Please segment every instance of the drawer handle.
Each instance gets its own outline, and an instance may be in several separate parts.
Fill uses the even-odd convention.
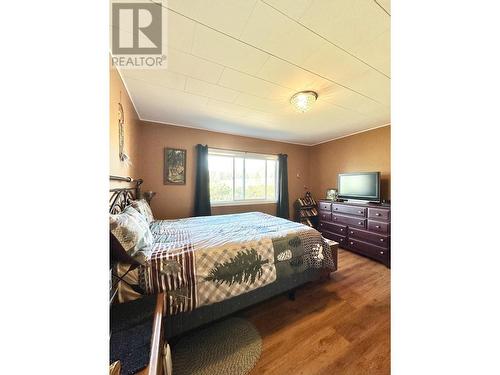
[[[336,208],[335,206],[334,210],[338,210],[337,206]]]
[[[342,228],[339,230],[342,232],[345,230]]]
[[[342,238],[341,237],[340,242],[343,242],[345,240]]]
[[[380,251],[380,254],[383,255],[385,253],[382,251]]]
[[[333,220],[337,220],[337,217],[333,217]]]
[[[354,232],[352,231],[350,231],[350,234],[354,234]]]
[[[384,242],[384,239],[382,238],[381,237],[380,242]]]
[[[351,240],[350,245],[354,245],[354,244]]]
[[[361,214],[364,213],[360,210],[357,212]]]
[[[376,216],[381,216],[381,214],[380,213],[376,213]]]
[[[378,225],[374,226],[379,229],[380,229],[380,226]]]
[[[358,222],[358,225],[362,225],[362,222]]]

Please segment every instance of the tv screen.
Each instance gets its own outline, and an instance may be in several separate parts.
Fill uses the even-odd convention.
[[[380,172],[360,172],[358,173],[344,173],[338,175],[338,194],[339,198],[354,200],[360,200],[378,202],[380,201]]]

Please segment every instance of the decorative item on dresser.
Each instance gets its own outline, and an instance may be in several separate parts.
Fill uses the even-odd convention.
[[[296,221],[314,228],[316,228],[318,224],[317,220],[318,218],[318,211],[316,202],[312,196],[310,192],[307,192],[304,198],[299,198],[295,201],[294,205],[295,211],[295,221]]]
[[[324,237],[338,242],[340,247],[363,255],[379,261],[390,267],[390,205],[380,204],[363,204],[339,202],[334,202],[327,200],[321,200],[319,203],[319,229]]]
[[[326,199],[329,200],[336,201],[338,197],[338,193],[337,189],[333,188],[331,188],[327,190],[326,195]]]

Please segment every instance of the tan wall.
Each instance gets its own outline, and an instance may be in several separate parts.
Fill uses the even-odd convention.
[[[151,203],[156,218],[176,218],[193,216],[194,207],[195,171],[195,145],[201,143],[214,147],[272,154],[283,153],[288,154],[288,169],[290,208],[290,217],[293,218],[293,203],[297,197],[302,196],[306,190],[310,190],[317,199],[324,197],[327,188],[336,187],[337,173],[360,171],[380,171],[382,175],[381,198],[390,199],[390,126],[385,127],[343,138],[311,147],[290,144],[168,125],[140,121],[117,71],[110,66],[110,174],[144,179],[143,190],[152,190],[158,193]],[[163,185],[163,151],[165,147],[183,148],[187,150],[187,184],[182,186]],[[127,166],[118,160],[118,120],[117,111],[120,94],[125,116],[125,150],[132,160],[132,166]],[[219,214],[254,211],[260,211],[272,214],[276,213],[276,204],[228,206],[213,207],[212,214]]]
[[[153,123],[144,123],[140,132],[140,139],[141,153],[139,169],[144,180],[143,191],[150,190],[157,192],[151,204],[154,215],[158,218],[176,218],[192,216],[194,211],[195,177],[196,165],[195,145],[201,143],[212,147],[273,154],[284,153],[288,154],[288,170],[290,209],[290,214],[293,218],[293,203],[296,198],[305,194],[304,185],[309,181],[308,170],[308,147],[264,140],[175,126]],[[163,151],[164,147],[187,149],[186,178],[186,185],[163,185]],[[220,214],[253,211],[260,211],[276,215],[276,204],[262,204],[256,205],[212,207],[212,214]]]
[[[109,128],[110,146],[110,175],[129,176],[136,178],[140,178],[140,173],[138,172],[139,154],[138,136],[140,124],[141,123],[119,75],[116,69],[110,65],[110,124]],[[120,101],[120,94],[125,117],[124,130],[125,135],[124,140],[124,147],[125,151],[132,161],[132,165],[128,166],[119,160],[118,104]],[[116,185],[116,182],[110,185]]]
[[[324,198],[328,188],[335,188],[337,185],[337,174],[345,172],[381,171],[381,195],[382,199],[390,199],[390,180],[391,176],[390,167],[390,126],[380,128],[357,134],[311,147],[309,151],[309,163],[311,170],[311,187],[313,195],[318,198]]]

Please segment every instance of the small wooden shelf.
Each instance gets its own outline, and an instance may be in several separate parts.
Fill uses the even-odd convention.
[[[299,222],[306,225],[316,228],[317,226],[319,213],[317,203],[308,191],[305,196],[305,197],[297,199],[294,204],[295,212],[295,221]]]

